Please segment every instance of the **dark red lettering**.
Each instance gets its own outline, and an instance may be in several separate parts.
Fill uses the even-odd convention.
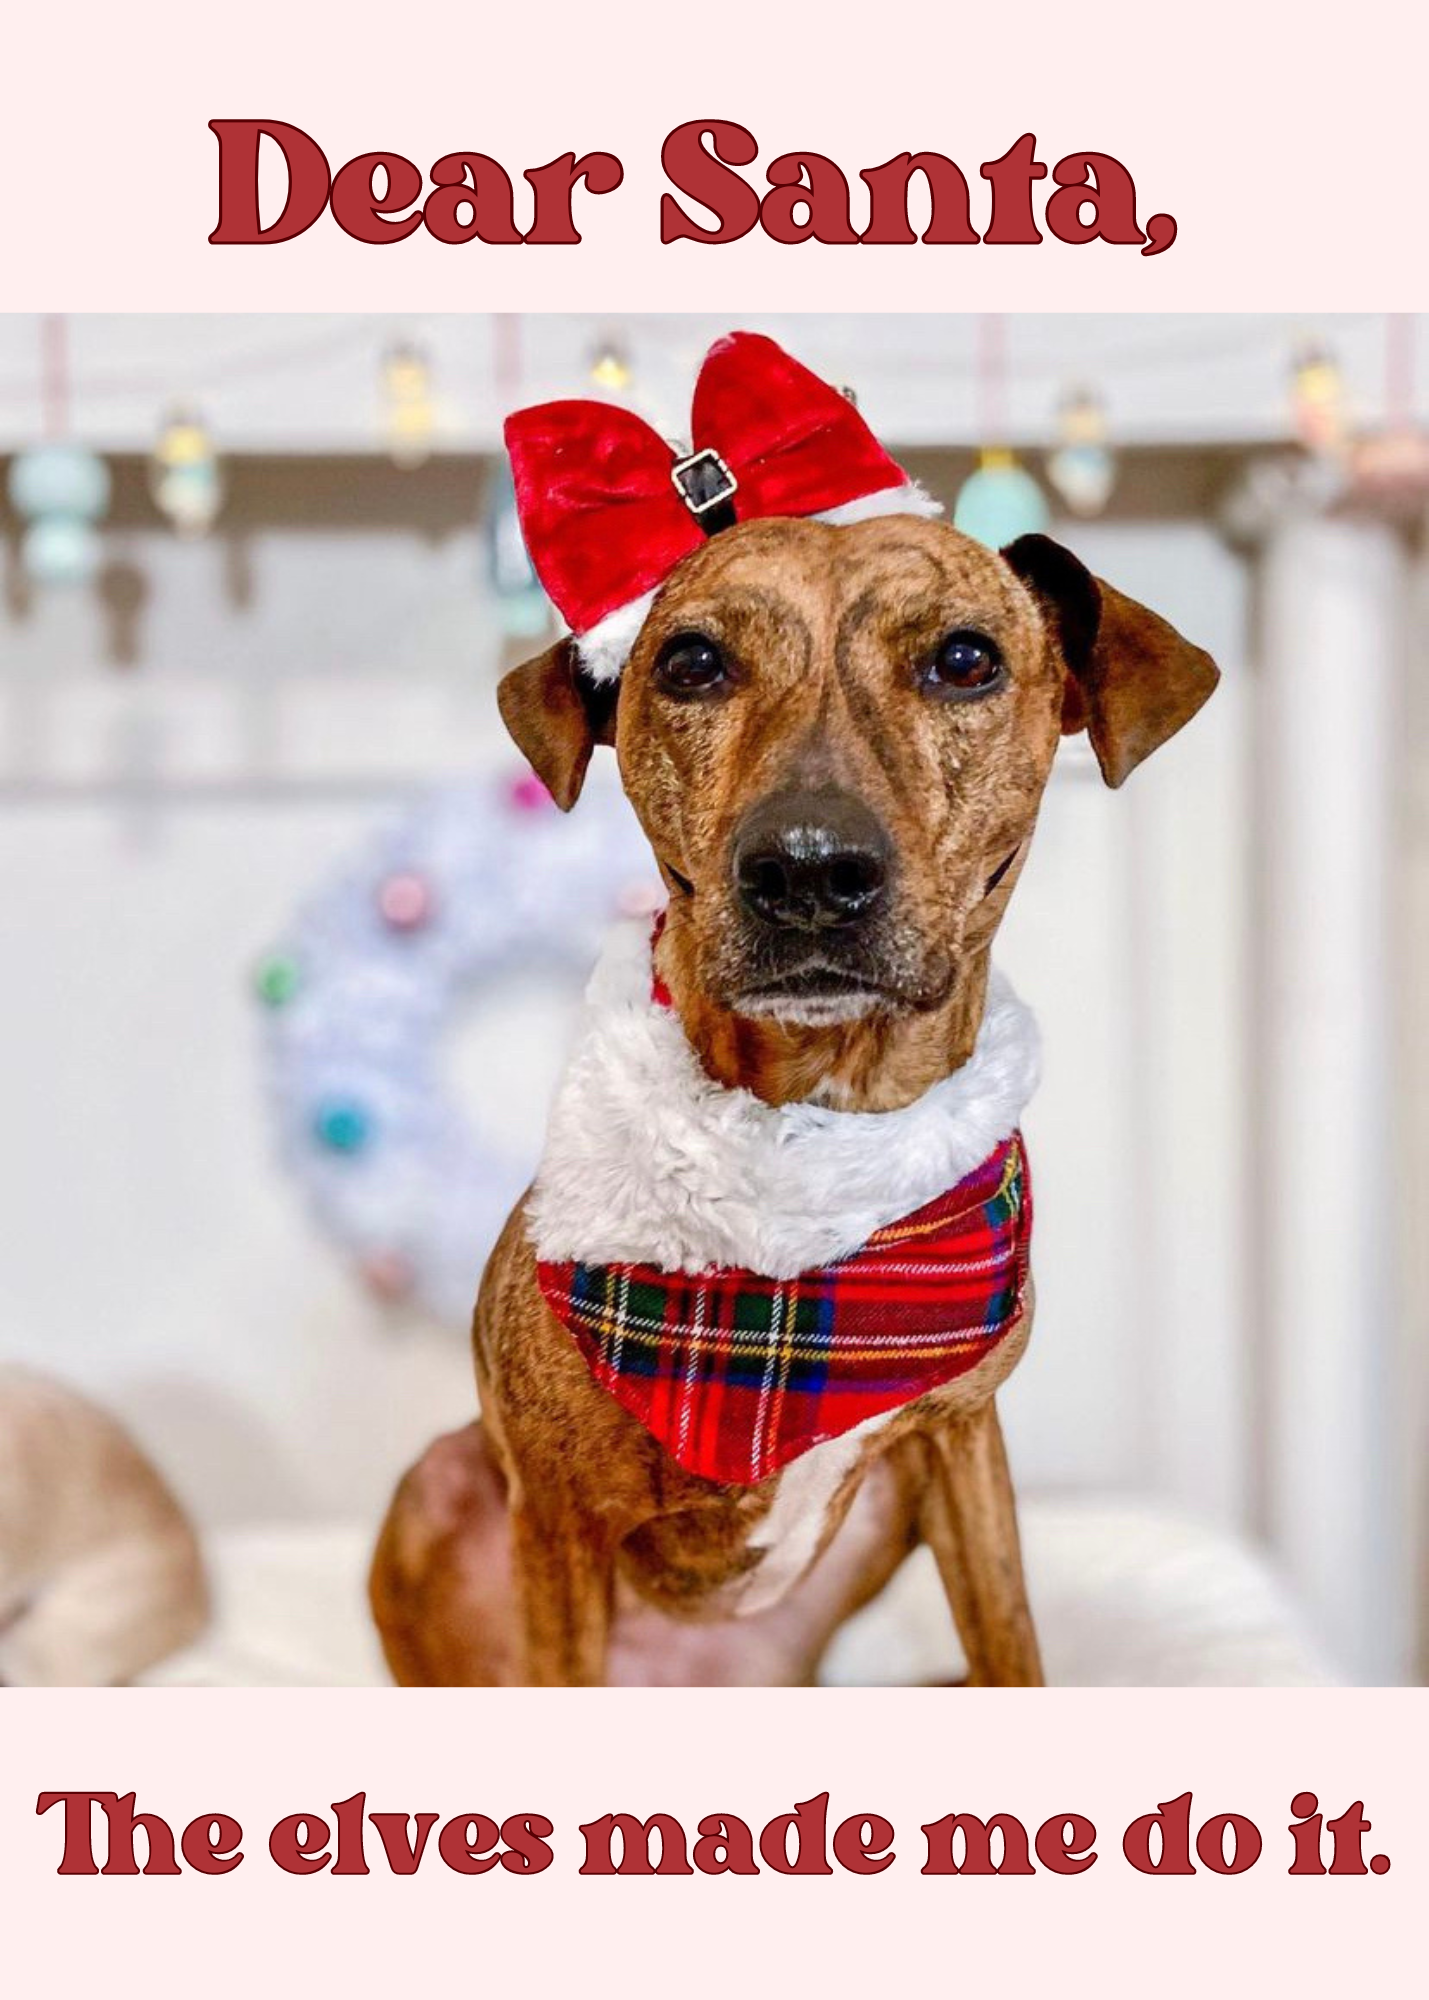
[[[840,1823],[833,1836],[832,1845],[835,1858],[846,1871],[862,1875],[882,1873],[896,1858],[890,1847],[895,1834],[891,1822],[878,1814],[852,1815]]]
[[[501,1823],[500,1836],[507,1849],[500,1857],[502,1869],[514,1873],[540,1873],[551,1865],[554,1855],[548,1841],[553,1832],[552,1822],[540,1814],[526,1814],[509,1817]]]
[[[1139,1872],[1156,1875],[1192,1875],[1195,1869],[1190,1857],[1189,1818],[1192,1794],[1188,1790],[1173,1800],[1161,1803],[1157,1812],[1140,1816],[1127,1828],[1123,1838],[1123,1850],[1127,1859]],[[1153,1859],[1151,1848],[1153,1832],[1159,1836],[1159,1854]]]
[[[992,244],[1036,244],[1043,240],[1034,220],[1031,188],[1033,182],[1046,177],[1047,168],[1035,158],[1036,136],[1025,134],[998,159],[981,165],[979,174],[989,182],[992,192],[991,218],[983,241]]]
[[[1057,188],[1046,204],[1046,225],[1058,239],[1071,244],[1083,244],[1098,239],[1119,244],[1141,243],[1144,237],[1135,217],[1136,197],[1133,179],[1121,163],[1109,155],[1088,152],[1065,156],[1052,171]],[[1092,209],[1090,219],[1083,217],[1086,207]]]
[[[662,169],[675,187],[715,215],[719,225],[711,229],[694,222],[668,193],[661,198],[661,243],[686,240],[715,245],[739,240],[754,228],[760,217],[760,197],[731,167],[749,165],[757,158],[758,144],[748,129],[725,120],[697,120],[678,126],[665,139],[661,154]]]
[[[917,240],[908,215],[908,194],[912,176],[921,171],[928,186],[932,207],[930,222],[921,239],[924,243],[973,245],[980,240],[971,223],[969,186],[958,165],[941,154],[928,152],[913,154],[905,152],[874,168],[862,170],[860,176],[870,191],[870,219],[861,241],[876,244],[913,244]]]
[[[332,1858],[328,1845],[331,1835],[327,1823],[317,1815],[295,1813],[284,1818],[275,1825],[269,1837],[270,1855],[278,1867],[291,1874],[311,1875],[327,1867]]]
[[[1006,1813],[993,1814],[986,1822],[971,1813],[951,1814],[922,1828],[927,1844],[927,1860],[921,1872],[925,1875],[1034,1875],[1026,1830],[1018,1819]],[[999,1832],[1003,1848],[1001,1860],[994,1862],[992,1855],[992,1834]],[[963,1836],[964,1852],[961,1862],[955,1857],[953,1840],[959,1832]]]
[[[417,202],[423,187],[422,177],[415,164],[401,155],[376,151],[356,156],[339,170],[332,182],[331,205],[333,217],[346,234],[362,242],[379,245],[402,241],[422,225],[422,211],[418,208],[396,220],[385,219]],[[378,172],[384,175],[385,191],[379,196],[374,189]]]
[[[444,1863],[455,1872],[472,1875],[485,1873],[496,1867],[500,1858],[496,1850],[501,1836],[495,1821],[485,1815],[475,1814],[464,1819],[454,1818],[443,1826],[438,1837],[438,1852]]]
[[[583,1875],[686,1875],[692,1872],[687,1858],[684,1833],[678,1821],[668,1814],[656,1811],[646,1822],[629,1813],[613,1813],[580,1827],[586,1843],[586,1857],[579,1872]],[[651,1862],[652,1838],[658,1833],[661,1853],[658,1863]],[[618,1864],[613,1859],[613,1840],[617,1831],[621,1839],[621,1857]]]
[[[578,245],[582,239],[574,224],[572,209],[573,189],[583,180],[592,194],[599,195],[615,190],[623,179],[623,166],[614,155],[600,151],[577,157],[570,151],[541,167],[526,170],[524,176],[533,189],[535,200],[534,222],[525,239],[528,243],[544,245]]]
[[[1034,1842],[1037,1859],[1051,1872],[1066,1875],[1080,1874],[1092,1866],[1098,1856],[1090,1848],[1096,1837],[1096,1828],[1090,1820],[1080,1814],[1070,1813],[1051,1817],[1038,1829]]]
[[[770,1821],[760,1835],[759,1847],[765,1862],[779,1873],[790,1875],[827,1875],[833,1872],[825,1853],[829,1793],[825,1791],[797,1805],[793,1812],[780,1815]],[[789,1836],[792,1832],[795,1843],[795,1857],[791,1862],[788,1851]]]
[[[267,244],[283,242],[301,235],[320,217],[328,201],[330,176],[327,159],[314,140],[295,126],[276,120],[214,120],[208,121],[219,142],[219,218],[208,240],[214,244]],[[259,156],[261,140],[266,137],[276,144],[283,154],[288,176],[288,192],[281,214],[266,230],[261,225],[259,209]]]
[[[778,156],[768,167],[769,190],[760,205],[760,225],[773,240],[791,245],[814,239],[827,244],[855,244],[859,239],[850,222],[848,183],[837,163],[818,153],[789,153]],[[805,211],[802,217],[795,216],[800,208]]]
[[[523,240],[515,226],[513,190],[509,176],[499,162],[483,154],[458,152],[441,156],[430,170],[434,188],[423,209],[423,221],[430,234],[446,244],[463,244],[475,238],[489,244],[517,244]],[[462,209],[470,210],[468,219],[462,220]]]
[[[1243,1815],[1231,1812],[1214,1815],[1203,1824],[1196,1837],[1196,1851],[1203,1864],[1214,1872],[1225,1875],[1243,1874],[1258,1860],[1262,1847],[1262,1839],[1258,1827]],[[1225,1854],[1225,1838],[1228,1831],[1234,1836],[1230,1858]]]
[[[244,1859],[238,1844],[243,1838],[241,1825],[228,1814],[215,1813],[196,1817],[184,1830],[181,1840],[181,1851],[186,1862],[196,1871],[210,1875],[220,1875],[232,1872]]]
[[[706,1874],[725,1873],[756,1876],[759,1872],[754,1856],[752,1834],[747,1824],[735,1815],[710,1815],[698,1821],[698,1837],[691,1856],[696,1868]]]

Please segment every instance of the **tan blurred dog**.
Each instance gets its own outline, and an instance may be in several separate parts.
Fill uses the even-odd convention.
[[[1021,871],[1060,734],[1085,728],[1112,786],[1194,714],[1218,679],[1209,657],[1040,535],[995,554],[943,523],[894,514],[845,526],[778,518],[733,525],[681,560],[655,596],[616,689],[589,684],[566,642],[506,677],[500,707],[514,738],[564,808],[574,805],[595,743],[614,744],[624,785],[658,860],[671,899],[655,966],[706,1076],[774,1106],[810,1102],[847,1112],[885,1112],[913,1104],[970,1060],[987,1005],[991,942]],[[976,1682],[1026,1685],[1041,1678],[993,1394],[1023,1351],[1032,1310],[970,1371],[897,1410],[848,1457],[821,1445],[783,1472],[747,1487],[690,1475],[598,1383],[541,1293],[525,1208],[514,1213],[485,1271],[474,1328],[483,1425],[441,1441],[399,1488],[375,1561],[372,1598],[393,1672],[403,1681],[807,1680],[837,1624],[876,1592],[919,1539],[932,1545]]]
[[[124,1684],[197,1635],[207,1617],[207,1597],[196,1538],[178,1503],[140,1451],[113,1419],[68,1387],[27,1371],[7,1366],[0,1369],[0,1683],[33,1687]]]

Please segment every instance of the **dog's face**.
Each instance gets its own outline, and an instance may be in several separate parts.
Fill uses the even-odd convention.
[[[998,555],[940,522],[891,515],[844,527],[782,518],[727,529],[680,563],[656,597],[624,670],[617,701],[586,686],[565,644],[503,682],[501,706],[515,737],[562,805],[573,803],[594,740],[615,741],[623,779],[686,928],[701,993],[734,1013],[811,1025],[935,1009],[948,997],[962,961],[989,943],[1025,854],[1061,731],[1086,726],[1112,784],[1191,715],[1215,685],[1215,666],[1152,614],[1098,583],[1058,545],[1033,536]]]
[[[794,520],[765,521],[715,538],[678,568],[643,627],[621,685],[618,744],[622,773],[652,844],[686,903],[701,991],[734,1012],[819,1023],[882,1009],[922,1010],[943,1000],[993,875],[1028,836],[1060,731],[1061,679],[1033,600],[1004,561],[949,528],[892,516],[845,528]]]

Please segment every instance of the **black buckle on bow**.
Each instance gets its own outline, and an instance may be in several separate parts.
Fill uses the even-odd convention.
[[[738,488],[737,480],[719,453],[710,447],[678,460],[671,468],[671,478],[681,498],[704,533],[708,536],[734,525],[736,518],[732,497]]]

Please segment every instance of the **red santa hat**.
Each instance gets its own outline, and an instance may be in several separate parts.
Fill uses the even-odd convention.
[[[575,636],[583,667],[597,682],[617,679],[657,590],[679,561],[712,534],[739,521],[792,515],[843,523],[885,513],[937,514],[940,508],[884,450],[847,396],[820,379],[764,336],[736,331],[713,344],[702,365],[693,395],[691,451],[682,455],[628,409],[594,401],[558,401],[518,411],[504,425],[522,531],[540,582]]]

